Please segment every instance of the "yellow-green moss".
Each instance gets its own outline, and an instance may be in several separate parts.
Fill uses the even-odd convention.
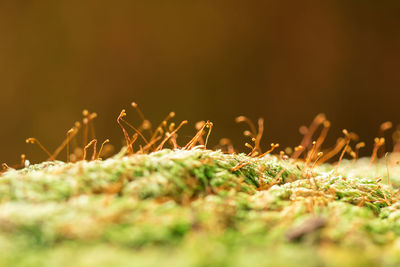
[[[48,162],[21,170],[9,170],[0,176],[0,266],[70,266],[72,260],[74,266],[210,266],[244,266],[265,264],[295,266],[301,263],[308,266],[371,265],[396,265],[400,260],[400,205],[397,201],[397,186],[400,180],[400,170],[397,165],[389,166],[390,180],[394,187],[387,185],[387,170],[385,161],[371,167],[362,160],[355,163],[344,161],[339,168],[327,164],[310,170],[289,160],[282,160],[272,156],[253,158],[240,154],[224,154],[218,151],[195,150],[164,150],[146,155],[124,156],[120,154],[110,159],[70,164],[59,162]],[[232,170],[238,163],[249,163],[238,170]]]

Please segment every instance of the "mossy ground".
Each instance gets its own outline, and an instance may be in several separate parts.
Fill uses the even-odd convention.
[[[301,163],[268,155],[262,158],[248,157],[243,154],[227,154],[217,151],[193,149],[189,150],[163,150],[152,154],[125,156],[121,153],[107,160],[83,161],[75,163],[47,162],[21,170],[9,170],[0,176],[0,265],[5,266],[258,266],[262,265],[279,266],[367,266],[375,265],[396,266],[400,263],[400,204],[397,200],[397,189],[400,185],[400,166],[382,161],[370,166],[367,160],[343,161],[339,167],[328,164],[309,169]],[[241,162],[249,163],[236,172],[231,169]]]

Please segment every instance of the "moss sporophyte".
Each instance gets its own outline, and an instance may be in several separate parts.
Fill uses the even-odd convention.
[[[399,128],[394,133],[394,150],[390,154],[385,149],[383,133],[393,126],[388,122],[382,123],[371,158],[358,158],[359,150],[366,144],[357,141],[357,134],[345,130],[332,149],[322,149],[331,123],[320,113],[308,127],[300,127],[304,138],[298,146],[277,152],[279,144],[274,143],[264,150],[261,141],[264,129],[262,118],[255,126],[247,117],[239,116],[236,121],[248,125],[249,129],[244,132],[251,142],[246,144],[250,152],[238,153],[228,139],[222,139],[217,149],[206,149],[213,124],[207,120],[196,124],[197,134],[184,145],[180,145],[178,130],[188,122],[172,123],[175,113],[171,112],[155,129],[136,104],[132,103],[142,122],[136,127],[126,119],[127,114],[124,109],[116,120],[125,138],[125,147],[116,155],[110,157],[111,146],[108,140],[98,143],[94,127],[95,113],[84,110],[82,121],[75,123],[58,149],[51,153],[37,138],[28,138],[26,143],[37,144],[49,158],[44,163],[31,165],[27,156],[22,155],[20,163],[14,166],[4,164],[0,179],[0,266],[71,266],[71,258],[76,266],[255,266],[297,266],[301,263],[311,266],[363,266],[380,265],[395,266],[400,263],[400,203]],[[66,162],[56,161],[63,151],[67,153]],[[337,157],[337,163],[326,163]]]

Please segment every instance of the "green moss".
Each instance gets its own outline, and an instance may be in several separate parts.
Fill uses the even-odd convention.
[[[289,160],[280,160],[275,157],[251,158],[241,154],[226,154],[216,151],[196,150],[165,150],[147,155],[135,155],[125,158],[122,153],[108,160],[67,164],[58,162],[35,165],[23,170],[10,170],[0,176],[0,266],[70,266],[69,258],[74,258],[74,266],[125,266],[134,265],[197,266],[221,266],[276,265],[295,266],[301,263],[308,266],[375,265],[396,265],[400,263],[400,205],[397,201],[397,185],[400,180],[400,169],[396,164],[389,169],[394,188],[387,185],[387,170],[384,161],[376,164],[373,176],[365,169],[369,168],[363,159],[354,163],[344,161],[338,170],[329,165],[318,166],[308,175]],[[322,218],[324,223],[314,229],[311,224],[315,218]],[[244,162],[248,164],[235,171],[231,171],[236,165]],[[292,232],[297,232],[298,238],[290,238]]]

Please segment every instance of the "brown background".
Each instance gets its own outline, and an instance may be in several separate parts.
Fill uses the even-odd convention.
[[[334,125],[327,145],[332,144],[343,127],[358,132],[362,140],[372,142],[381,121],[390,120],[399,124],[400,1],[345,0],[325,1],[232,1],[90,1],[54,0],[42,1],[10,1],[0,1],[0,77],[1,103],[0,162],[17,163],[20,153],[27,153],[29,158],[38,161],[47,158],[38,148],[24,144],[25,137],[36,136],[52,150],[61,142],[72,123],[79,118],[83,108],[97,111],[100,115],[95,125],[101,138],[110,137],[116,146],[120,146],[122,137],[115,120],[121,109],[129,107],[131,101],[137,101],[151,120],[158,122],[171,110],[177,111],[177,120],[187,119],[193,122],[208,118],[216,124],[211,141],[215,144],[220,137],[231,137],[239,148],[243,148],[242,127],[235,124],[234,119],[237,115],[247,115],[253,119],[264,116],[266,123],[265,145],[278,141],[284,146],[297,145],[301,138],[297,131],[301,124],[309,123],[318,112],[325,112]],[[182,132],[184,138],[193,133],[192,125]],[[131,121],[138,121],[134,112],[128,108]],[[371,146],[363,152],[370,154]]]

